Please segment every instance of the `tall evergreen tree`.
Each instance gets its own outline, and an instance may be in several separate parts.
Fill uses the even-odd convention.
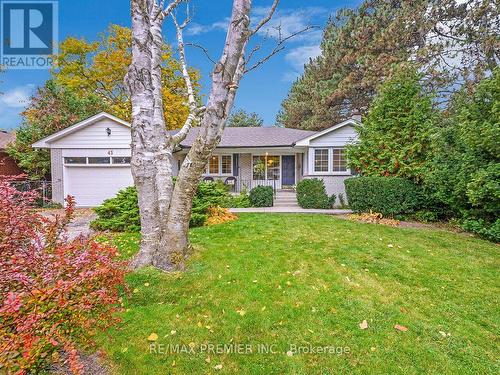
[[[436,112],[433,108],[431,95],[426,94],[419,82],[421,77],[414,68],[403,67],[382,85],[362,126],[358,128],[359,142],[347,148],[347,157],[350,165],[361,174],[369,176],[394,176],[408,178],[420,183],[428,175],[431,163],[431,139],[436,127]]]
[[[394,73],[394,67],[402,63],[410,62],[418,67],[424,73],[420,79],[428,92],[437,92],[439,100],[447,100],[452,92],[464,84],[477,81],[493,70],[500,60],[500,24],[498,20],[498,9],[493,0],[469,0],[460,2],[452,0],[365,0],[359,8],[341,10],[327,25],[321,46],[322,54],[306,65],[304,73],[293,85],[288,96],[284,101],[277,121],[287,127],[309,129],[322,129],[351,116],[355,110],[366,114],[380,84]]]

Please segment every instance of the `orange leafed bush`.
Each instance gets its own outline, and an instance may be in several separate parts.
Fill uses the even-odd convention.
[[[206,225],[210,226],[211,225],[215,225],[220,224],[225,222],[237,220],[238,217],[230,212],[229,209],[220,207],[210,207],[208,210],[208,214],[209,216],[206,222]]]
[[[32,205],[38,197],[35,192],[21,193],[11,186],[9,179],[0,177],[0,373],[18,374],[37,373],[52,363],[66,357],[72,373],[82,374],[82,367],[78,355],[78,350],[91,347],[96,333],[115,322],[114,314],[119,308],[119,291],[124,282],[126,267],[125,263],[118,261],[116,248],[82,237],[69,241],[64,234],[73,214],[74,200],[68,196],[65,216],[50,220],[33,211]]]

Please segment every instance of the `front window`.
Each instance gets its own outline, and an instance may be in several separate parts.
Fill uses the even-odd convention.
[[[270,180],[279,180],[280,178],[280,157],[278,156],[267,156],[267,179]]]
[[[253,156],[253,180],[280,180],[280,171],[281,167],[280,162],[280,156],[269,156]]]
[[[347,171],[347,164],[345,156],[345,149],[341,148],[336,148],[334,149],[333,150],[333,172],[343,172]]]
[[[315,149],[314,154],[314,171],[317,172],[328,172],[328,168],[329,160],[328,162],[329,150],[327,149]]]
[[[265,156],[254,156],[253,159],[253,180],[265,180],[266,173],[266,169]]]
[[[231,155],[222,155],[221,160],[221,168],[222,174],[232,174],[232,159]]]
[[[209,174],[219,174],[219,156],[217,155],[212,155],[210,158],[209,162],[208,171]]]

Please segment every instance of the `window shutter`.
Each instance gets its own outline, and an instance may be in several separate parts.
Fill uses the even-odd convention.
[[[239,154],[233,154],[233,176],[238,176],[239,174]]]

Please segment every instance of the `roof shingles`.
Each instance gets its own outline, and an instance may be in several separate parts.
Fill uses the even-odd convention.
[[[314,134],[317,132],[304,130],[274,127],[226,127],[220,142],[217,148],[238,148],[243,147],[248,148],[271,147],[291,147],[298,141]],[[192,128],[186,138],[180,145],[185,148],[191,147],[199,132],[200,128]]]

